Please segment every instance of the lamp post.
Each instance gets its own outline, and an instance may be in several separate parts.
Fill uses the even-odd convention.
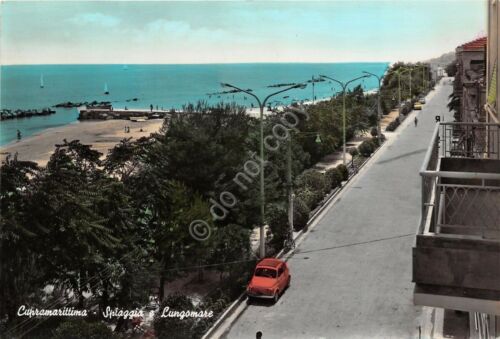
[[[260,111],[260,211],[261,215],[260,234],[260,257],[265,258],[265,236],[264,232],[265,218],[265,198],[264,175],[264,119],[263,117],[264,109],[268,100],[272,97],[278,94],[294,89],[303,89],[308,85],[299,83],[272,85],[267,87],[286,87],[283,89],[266,96],[262,102],[254,93],[253,94],[251,89],[243,89],[227,83],[221,83],[222,87],[232,88],[231,93],[238,93],[240,92],[245,93],[253,97],[258,103]]]
[[[313,76],[312,75],[311,80],[308,80],[307,83],[311,83],[312,85],[312,104],[316,103],[315,102],[316,97],[315,92],[315,83],[318,82],[322,82],[325,80],[320,78],[316,78]]]
[[[402,74],[407,71],[411,71],[412,70],[410,69],[402,67],[395,71],[398,77],[398,117],[402,116],[401,115],[401,83],[400,78],[401,74]],[[410,73],[410,97],[411,95],[411,72]]]
[[[381,86],[383,78],[384,75],[380,76],[377,75],[373,73],[365,71],[362,72],[370,76],[376,77],[378,81],[378,85],[377,106],[377,117],[378,115],[377,124],[377,135],[379,140],[381,140],[381,128],[380,124],[381,116],[381,95],[380,90],[381,92]],[[384,73],[385,75],[385,70]]]
[[[417,69],[421,68],[422,70],[422,88],[425,90],[423,91],[427,90],[427,86],[425,74],[426,74],[427,65],[425,64],[421,64],[416,66]]]
[[[342,88],[343,106],[343,164],[346,165],[346,112],[345,105],[346,107],[345,96],[345,92],[348,85],[353,82],[360,79],[369,77],[369,75],[364,75],[350,80],[346,82],[345,83],[327,76],[325,75],[320,75],[320,77],[334,81],[339,84]]]
[[[290,245],[294,244],[293,243],[293,238],[294,222],[293,215],[294,211],[293,209],[294,195],[293,191],[292,168],[292,133],[289,128],[289,139],[287,153],[287,175],[288,197],[288,218],[290,230]],[[315,132],[297,132],[297,134],[308,135],[316,135],[315,142],[319,144],[322,142],[321,138],[319,133]]]

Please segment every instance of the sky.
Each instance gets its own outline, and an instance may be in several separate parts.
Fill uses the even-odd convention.
[[[0,0],[0,61],[1,65],[20,64],[174,64],[262,62],[290,62],[417,61],[432,58],[453,50],[459,45],[486,34],[486,0],[404,0],[292,1],[176,1],[31,1]]]

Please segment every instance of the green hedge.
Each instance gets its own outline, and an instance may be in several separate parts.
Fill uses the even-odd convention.
[[[296,196],[294,200],[294,228],[297,232],[298,231],[304,228],[307,224],[311,210],[307,205],[300,197]]]
[[[339,168],[334,168],[326,171],[325,175],[329,178],[331,185],[330,184],[331,189],[333,189],[339,186],[343,180],[343,176],[341,172],[337,169]]]
[[[396,130],[396,128],[400,125],[400,121],[399,118],[397,118],[389,124],[386,128],[386,131],[392,131]]]
[[[336,167],[339,172],[341,173],[341,177],[343,181],[344,181],[348,180],[349,176],[349,174],[348,170],[346,166],[342,164],[341,164]]]
[[[275,205],[271,205],[266,212],[266,219],[273,235],[270,243],[275,249],[280,250],[289,232],[289,224],[288,217],[286,209]]]
[[[365,157],[368,157],[373,153],[377,146],[376,146],[372,140],[364,140],[358,147],[358,149],[361,155]]]

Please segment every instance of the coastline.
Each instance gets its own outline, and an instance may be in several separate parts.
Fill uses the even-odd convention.
[[[155,119],[138,122],[116,119],[118,120],[99,120],[77,121],[62,126],[49,128],[18,141],[12,141],[7,144],[0,146],[0,162],[3,162],[9,154],[13,155],[17,152],[19,160],[32,161],[36,162],[41,166],[45,166],[54,150],[56,144],[61,143],[64,139],[71,140],[79,140],[84,144],[91,144],[92,148],[102,153],[104,157],[108,152],[111,149],[124,138],[129,138],[136,139],[158,131],[161,127],[163,123],[163,119]],[[259,117],[259,108],[255,107],[246,109],[246,113],[257,118]],[[325,97],[315,100],[316,103],[329,100],[332,97]],[[372,94],[378,90],[372,89],[365,92],[365,94]],[[126,134],[124,130],[125,126],[130,126],[130,132]],[[305,106],[313,103],[312,101],[304,101]],[[264,116],[270,113],[267,109],[264,109]],[[284,106],[277,106],[281,109]]]
[[[15,141],[0,147],[0,161],[4,161],[9,153],[13,155],[17,152],[19,160],[32,161],[36,162],[41,166],[45,166],[54,150],[56,144],[62,143],[64,139],[71,140],[79,140],[84,144],[91,144],[92,148],[101,152],[105,156],[108,152],[111,149],[124,138],[130,138],[135,139],[146,136],[158,131],[161,127],[163,123],[164,119],[156,119],[140,122],[134,122],[127,120],[119,120],[89,121],[74,123],[59,127],[49,128],[19,141]],[[130,126],[130,133],[125,133],[125,126]]]

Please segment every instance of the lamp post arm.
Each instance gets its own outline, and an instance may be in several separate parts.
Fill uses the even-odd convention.
[[[348,85],[353,82],[360,79],[368,77],[365,75],[363,76],[362,76],[352,79],[347,82],[346,82],[345,87],[346,89]]]
[[[263,107],[264,106],[261,102],[259,98],[254,94],[251,92],[247,90],[242,89],[233,85],[226,83],[221,84],[225,87],[227,87],[235,89],[239,91],[247,94],[253,97],[258,103],[259,107]]]
[[[299,85],[295,85],[288,87],[284,89],[268,95],[269,96],[265,97],[264,101],[262,103],[263,108],[265,106],[267,101],[272,97],[276,95],[290,90],[293,89],[301,88],[303,85],[301,84]]]
[[[328,76],[322,75],[319,76],[333,81],[334,81],[339,84],[342,88],[343,93],[345,90],[345,86],[343,82],[339,81]]]

